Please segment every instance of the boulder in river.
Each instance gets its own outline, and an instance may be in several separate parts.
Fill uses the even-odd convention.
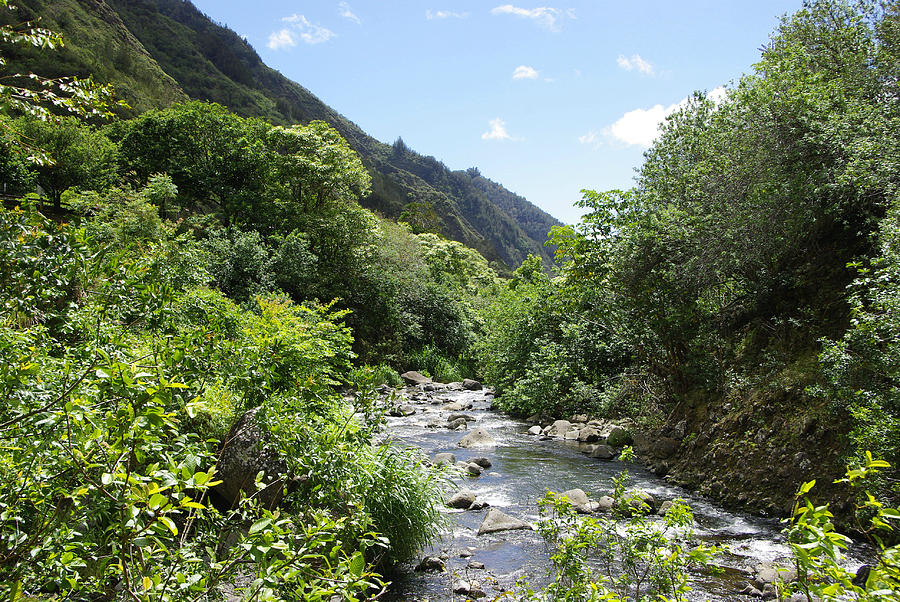
[[[572,429],[572,423],[566,420],[555,420],[549,429],[546,434],[547,434],[553,437],[557,437],[562,438],[566,433]]]
[[[454,454],[450,453],[438,453],[433,457],[432,461],[433,465],[438,467],[448,465],[454,465],[456,462],[456,458]]]
[[[468,422],[476,420],[476,418],[468,414],[462,413],[452,413],[447,417],[447,421],[450,422],[456,421],[458,419],[463,419]]]
[[[572,489],[562,493],[562,495],[566,497],[572,505],[576,506],[586,504],[590,501],[586,494],[582,489]]]
[[[601,496],[597,501],[597,506],[595,512],[608,512],[612,510],[615,505],[615,500],[610,496]]]
[[[510,516],[495,508],[491,508],[488,512],[478,530],[478,535],[503,531],[527,529],[531,528],[529,524],[517,518]]]
[[[400,375],[405,382],[410,385],[423,385],[427,384],[432,383],[432,379],[423,375],[416,371],[408,371]]]
[[[621,426],[614,426],[607,437],[607,445],[614,447],[622,447],[633,442],[633,435],[628,429]]]
[[[482,428],[477,428],[466,435],[456,444],[459,446],[465,448],[487,448],[496,446],[497,442]]]
[[[528,433],[532,435],[540,435],[542,434],[542,430],[541,426],[537,425],[535,425],[530,428],[529,427]]]
[[[578,433],[578,441],[586,443],[595,443],[601,440],[601,436],[600,432],[596,429],[587,425],[586,427],[580,429]]]
[[[481,467],[486,469],[492,467],[492,462],[486,457],[478,457],[471,460],[471,462]]]
[[[463,509],[468,509],[476,501],[476,494],[468,489],[461,489],[447,501],[447,506],[452,508]]]
[[[444,409],[451,412],[460,412],[466,410],[471,409],[473,405],[472,402],[467,400],[468,401],[457,401],[449,403],[444,406]]]
[[[428,571],[444,571],[444,561],[440,558],[436,556],[427,556],[415,567],[415,571],[421,572]]]
[[[464,379],[462,383],[463,389],[473,391],[482,390],[483,386],[480,382],[472,379]]]
[[[613,460],[616,456],[616,451],[611,446],[599,444],[594,446],[587,454],[590,457],[605,460]]]
[[[447,423],[447,428],[453,430],[462,428],[463,429],[467,428],[467,421],[463,418],[458,418],[451,421]]]

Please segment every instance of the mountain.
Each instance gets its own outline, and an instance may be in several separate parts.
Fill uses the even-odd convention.
[[[66,49],[50,56],[37,50],[10,52],[8,71],[32,71],[47,75],[76,74],[111,83],[132,108],[123,112],[124,117],[187,99],[198,99],[221,103],[240,115],[264,118],[275,124],[305,123],[315,119],[327,121],[341,133],[359,154],[372,176],[373,192],[360,203],[394,220],[402,216],[418,229],[435,231],[478,250],[495,265],[517,266],[530,252],[550,260],[553,250],[544,246],[547,231],[559,221],[521,197],[482,176],[477,169],[453,171],[433,157],[416,153],[398,139],[392,146],[376,140],[303,87],[264,64],[254,49],[232,30],[211,20],[187,0],[17,0],[17,20],[39,20],[40,26],[61,32],[67,41]]]

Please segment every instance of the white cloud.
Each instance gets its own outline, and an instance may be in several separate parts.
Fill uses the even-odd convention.
[[[285,28],[270,34],[268,42],[268,47],[274,50],[278,50],[284,48],[296,46],[296,40],[291,31]]]
[[[628,71],[631,71],[636,69],[641,73],[648,75],[654,75],[654,67],[647,61],[638,54],[633,54],[630,58],[620,54],[617,59],[617,64],[622,68]]]
[[[585,145],[591,145],[595,148],[598,148],[602,143],[598,135],[594,130],[591,130],[578,138],[579,143]]]
[[[513,141],[521,141],[523,138],[515,138],[509,135],[506,129],[506,123],[499,117],[489,121],[490,129],[482,134],[481,137],[484,140],[493,140],[502,141],[506,140]]]
[[[538,71],[529,66],[521,65],[514,70],[512,77],[514,79],[537,79],[539,74],[538,75]]]
[[[354,13],[350,7],[347,2],[339,2],[339,15],[358,24],[362,23],[360,18]]]
[[[470,14],[467,12],[457,12],[442,10],[433,11],[429,9],[430,10],[426,10],[426,19],[431,20],[453,18],[461,18],[459,19],[467,18]]]
[[[558,21],[561,14],[560,10],[556,8],[546,7],[541,7],[530,9],[522,8],[509,4],[498,6],[491,10],[492,14],[496,15],[509,14],[532,20],[541,26],[552,31],[560,31],[560,26]]]
[[[626,144],[650,147],[659,134],[659,128],[666,117],[688,104],[689,98],[684,98],[680,102],[664,107],[660,103],[648,109],[637,109],[628,112],[610,126],[604,129],[604,134]],[[727,90],[720,86],[710,91],[707,95],[714,103],[719,104],[727,96]]]
[[[274,50],[295,46],[298,38],[308,44],[316,44],[328,41],[337,34],[332,31],[319,25],[311,23],[304,15],[295,14],[282,18],[283,22],[289,24],[289,28],[284,28],[269,35],[268,47]]]

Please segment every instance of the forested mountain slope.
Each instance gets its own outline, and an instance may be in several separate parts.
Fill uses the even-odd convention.
[[[394,219],[402,215],[420,231],[435,231],[478,250],[491,261],[516,267],[530,252],[549,259],[551,252],[543,244],[550,228],[559,222],[521,197],[480,176],[477,170],[452,171],[433,157],[417,154],[399,141],[392,146],[381,143],[326,105],[308,90],[265,65],[252,47],[233,31],[211,20],[184,0],[92,0],[88,2],[27,0],[18,2],[20,19],[40,19],[40,25],[62,32],[69,41],[61,62],[57,56],[51,66],[39,51],[18,51],[10,62],[9,69],[94,75],[95,79],[112,83],[131,107],[131,114],[190,98],[219,102],[242,116],[257,116],[279,125],[323,119],[337,129],[361,156],[373,179],[372,192],[361,204]]]

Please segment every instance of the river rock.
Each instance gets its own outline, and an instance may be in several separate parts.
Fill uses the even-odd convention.
[[[450,453],[438,453],[433,457],[432,461],[433,465],[437,466],[454,465],[456,462],[456,458],[454,454]]]
[[[572,490],[565,491],[562,495],[566,497],[572,505],[576,506],[586,504],[590,501],[586,494],[582,489],[570,489]]]
[[[586,443],[594,443],[598,442],[601,438],[601,434],[595,428],[588,426],[580,429],[578,433],[578,441]]]
[[[491,508],[485,517],[478,530],[478,535],[503,531],[512,530],[529,529],[530,525],[523,521],[514,517],[510,516],[495,508]]]
[[[607,445],[614,447],[622,447],[633,442],[633,436],[629,429],[620,426],[614,426],[607,437]]]
[[[482,472],[482,468],[478,465],[470,462],[465,465],[464,469],[472,476],[477,476],[475,477],[481,476]]]
[[[612,510],[615,505],[615,500],[610,496],[605,495],[600,497],[597,501],[597,506],[595,512],[608,512]]]
[[[464,595],[468,596],[471,590],[469,582],[463,580],[459,580],[453,583],[452,590],[454,594]]]
[[[626,494],[629,504],[634,511],[645,511],[644,503],[652,512],[656,505],[656,500],[650,493],[640,490],[632,490]]]
[[[485,508],[489,507],[490,504],[488,502],[481,500],[475,500],[467,509],[473,511],[482,510]]]
[[[598,512],[601,510],[601,504],[597,501],[591,500],[584,504],[577,505],[575,508],[577,513],[582,514],[590,514]]]
[[[436,556],[427,556],[415,567],[415,571],[421,572],[428,571],[443,571],[445,566],[443,560]]]
[[[528,433],[532,435],[540,435],[542,434],[542,430],[541,426],[537,425],[535,425],[530,428],[529,427]]]
[[[483,386],[480,382],[472,379],[464,379],[462,383],[463,389],[473,391],[482,390]]]
[[[462,419],[468,422],[474,421],[477,419],[469,414],[461,413],[451,413],[447,419],[448,422],[452,422],[459,419]]]
[[[492,467],[492,462],[486,457],[478,457],[471,460],[471,462],[485,469]]]
[[[266,508],[273,509],[279,504],[283,496],[284,481],[282,476],[287,470],[286,464],[272,445],[269,433],[260,426],[256,419],[259,407],[245,412],[238,421],[233,425],[226,438],[216,466],[216,477],[221,481],[214,489],[226,502],[230,507],[236,507],[242,494],[246,496],[254,496]],[[255,477],[260,471],[264,472],[263,483],[268,484],[263,490],[256,490]]]
[[[461,391],[463,390],[463,386],[461,382],[451,382],[446,385],[446,390],[449,391]]]
[[[563,434],[563,439],[566,440],[577,441],[579,433],[579,429],[573,428]]]
[[[433,392],[437,389],[436,388],[433,383],[427,383],[423,385],[422,386],[422,390],[425,392]]]
[[[416,371],[408,371],[400,375],[405,382],[410,385],[423,385],[427,384],[432,383],[432,379],[423,375]]]
[[[454,420],[447,423],[447,428],[453,430],[461,428],[459,427],[466,428],[468,423],[464,418],[458,418]]]
[[[616,456],[616,451],[611,446],[599,444],[601,445],[596,445],[589,451],[588,456],[592,458],[607,460],[613,460]]]
[[[447,506],[452,508],[461,509],[469,509],[472,504],[476,501],[476,494],[468,489],[461,489],[447,501]]]
[[[672,507],[673,503],[670,499],[662,503],[656,513],[660,516],[665,516],[666,512]]]
[[[466,435],[456,444],[459,446],[465,448],[487,448],[496,446],[497,442],[482,428],[477,428]]]
[[[466,567],[468,569],[479,570],[483,570],[486,568],[485,567],[484,563],[476,561],[469,561]]]
[[[571,421],[563,420],[555,420],[545,434],[555,437],[562,438],[572,427]]]
[[[788,564],[783,565],[775,562],[762,562],[757,564],[755,568],[756,582],[757,589],[763,589],[764,585],[779,582],[786,583],[796,581],[797,577],[797,573],[796,568]]]
[[[588,415],[584,414],[576,414],[570,417],[570,421],[574,423],[587,423],[589,419]]]
[[[457,402],[452,402],[445,405],[444,409],[450,412],[460,412],[466,410],[471,409],[473,405],[471,401],[455,401]]]
[[[416,410],[414,406],[408,404],[404,404],[396,407],[389,413],[393,416],[400,416],[404,417],[412,415],[416,413]]]

